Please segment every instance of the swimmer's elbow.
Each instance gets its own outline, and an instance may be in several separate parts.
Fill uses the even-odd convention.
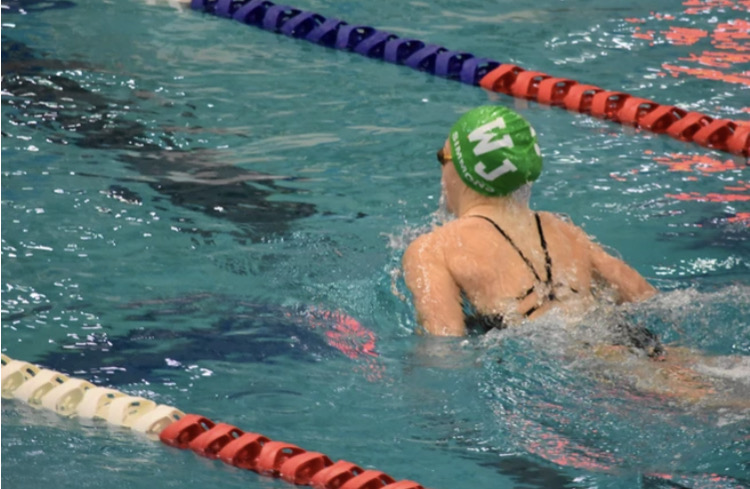
[[[619,302],[639,302],[647,300],[657,294],[658,290],[649,283],[640,273],[620,259],[614,258],[598,246],[592,245],[593,250],[592,255],[592,263],[595,276],[612,286],[619,295]]]
[[[643,302],[658,294],[658,290],[646,281],[645,278],[639,276],[635,283],[630,283],[623,286],[615,286],[620,298],[619,302],[624,303],[626,302],[633,303]]]
[[[646,283],[644,278],[645,285],[635,299],[635,302],[640,302],[645,301],[653,297],[659,293],[658,289],[647,282]]]
[[[441,322],[422,321],[420,323],[423,329],[428,333],[435,336],[456,337],[461,337],[466,335],[466,329],[463,324],[454,326]]]
[[[456,337],[465,336],[467,332],[465,326],[463,314],[460,307],[444,307],[451,304],[452,301],[445,300],[437,303],[433,303],[430,307],[425,307],[425,304],[417,303],[417,321],[420,326],[426,333],[437,336],[443,336]]]

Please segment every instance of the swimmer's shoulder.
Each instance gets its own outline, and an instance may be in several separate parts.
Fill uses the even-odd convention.
[[[442,257],[444,253],[443,244],[445,240],[444,235],[447,233],[443,227],[437,227],[432,230],[417,237],[407,246],[402,260],[404,264],[411,262],[422,262],[426,260],[433,261],[438,257]]]
[[[576,241],[583,245],[587,245],[591,239],[584,230],[573,222],[569,216],[562,214],[545,211],[536,212],[540,217],[545,234],[550,234],[549,231],[560,233],[568,238]]]
[[[440,233],[436,236],[448,250],[455,252],[465,251],[466,252],[471,252],[477,247],[481,249],[485,246],[485,240],[479,238],[488,234],[497,232],[483,219],[460,218],[446,223],[440,229]]]
[[[486,233],[490,232],[494,234],[496,231],[488,224],[488,218],[476,218],[481,216],[472,215],[451,221],[451,222],[445,224],[446,233],[456,236],[470,235],[474,233]],[[490,221],[494,222],[494,220],[490,219]]]
[[[448,258],[456,254],[457,250],[461,250],[461,242],[465,240],[466,233],[460,220],[454,220],[435,227],[430,231],[415,238],[406,248],[402,261],[404,264],[411,263],[437,263],[447,264]]]

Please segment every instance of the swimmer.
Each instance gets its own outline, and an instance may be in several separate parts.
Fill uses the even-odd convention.
[[[433,335],[458,336],[517,326],[555,311],[566,320],[565,326],[573,327],[597,306],[608,301],[616,304],[644,301],[658,293],[632,266],[606,252],[580,228],[552,213],[532,210],[529,206],[530,187],[542,171],[542,158],[534,130],[519,114],[502,106],[483,106],[467,112],[454,124],[444,145],[436,154],[441,166],[443,196],[447,208],[456,218],[415,239],[406,249],[402,262],[406,284],[412,294],[418,322],[423,330]],[[608,344],[586,345],[591,356],[639,380],[637,384],[646,390],[691,401],[699,401],[716,393],[715,386],[696,370],[700,356],[684,348],[670,347],[668,353],[655,334],[644,327],[617,320]],[[748,406],[748,399],[741,399],[739,405]]]
[[[527,319],[535,319],[554,309],[573,315],[582,313],[595,304],[594,295],[605,286],[619,303],[646,300],[658,292],[637,271],[596,244],[577,226],[549,212],[537,212],[529,208],[530,185],[542,172],[542,159],[534,129],[518,114],[502,106],[483,106],[465,113],[452,128],[448,138],[437,156],[441,166],[443,190],[447,209],[458,218],[419,237],[408,246],[403,258],[406,284],[412,293],[419,323],[428,332],[435,335],[461,336],[472,330],[486,330],[517,325]]]

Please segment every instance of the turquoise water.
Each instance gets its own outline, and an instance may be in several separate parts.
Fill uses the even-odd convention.
[[[666,292],[658,299],[631,311],[669,341],[717,355],[750,355],[749,197],[746,162],[693,145],[504,96],[396,66],[278,36],[223,19],[145,2],[3,1],[2,210],[2,350],[6,354],[180,408],[431,487],[522,488],[747,487],[750,421],[740,410],[681,407],[667,398],[644,394],[568,355],[554,317],[519,332],[462,340],[414,336],[412,310],[397,270],[405,244],[436,221],[440,190],[434,154],[458,113],[487,101],[517,107],[537,128],[547,163],[532,200],[534,206],[566,213]],[[748,120],[749,84],[727,81],[750,70],[743,60],[709,68],[725,78],[695,76],[706,60],[731,52],[720,35],[748,15],[747,2],[704,2],[705,7],[662,1],[615,8],[583,2],[540,1],[532,9],[509,2],[298,2],[295,6],[521,66],[724,117]],[[100,424],[65,419],[2,400],[2,482],[12,487],[290,487],[285,483],[230,468]],[[706,32],[694,45],[676,42],[673,26]],[[354,317],[362,326],[357,337],[322,310]]]

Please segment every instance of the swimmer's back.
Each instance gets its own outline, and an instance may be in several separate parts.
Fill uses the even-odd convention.
[[[592,285],[600,281],[610,285],[622,301],[637,300],[651,295],[654,290],[639,274],[620,260],[609,255],[578,227],[548,212],[537,212],[543,236],[539,234],[535,212],[521,212],[511,221],[498,222],[490,215],[480,219],[470,215],[450,222],[436,233],[444,244],[444,254],[447,266],[459,287],[477,310],[484,314],[501,314],[511,322],[540,316],[554,306],[564,309],[586,307],[592,302]],[[491,219],[507,236],[507,240],[487,218]]]

